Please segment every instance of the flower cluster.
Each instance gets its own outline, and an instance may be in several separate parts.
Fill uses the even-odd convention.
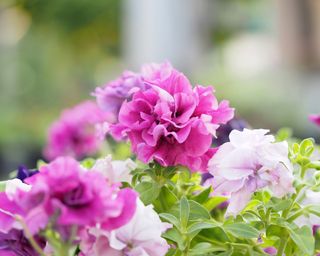
[[[81,158],[95,154],[99,149],[102,142],[97,131],[96,126],[103,124],[103,123],[111,120],[112,116],[108,113],[101,110],[97,105],[97,104],[91,101],[86,101],[70,109],[64,110],[59,119],[52,124],[49,130],[48,137],[48,142],[44,152],[45,157],[49,160],[52,160],[60,156],[69,156],[77,158]]]
[[[234,111],[226,100],[218,103],[212,87],[192,86],[186,76],[167,63],[144,65],[139,73],[125,71],[121,77],[94,91],[97,103],[86,102],[63,112],[60,119],[50,129],[48,145],[45,150],[46,157],[53,160],[48,163],[39,161],[36,169],[28,170],[24,165],[17,168],[16,178],[0,183],[0,255],[9,256],[107,256],[224,255],[320,255],[320,199],[320,149],[313,139],[298,140],[290,138],[290,133],[282,129],[275,137],[263,129],[250,129],[244,120],[233,118]],[[112,140],[103,150],[99,150],[106,132],[122,143],[118,144]],[[127,160],[116,160],[127,154],[127,140],[131,143],[132,155]],[[319,115],[309,117],[314,123],[319,124]],[[83,158],[96,153],[97,159]]]
[[[136,207],[136,193],[129,188],[119,189],[119,184],[109,184],[101,173],[93,170],[89,171],[83,168],[78,162],[71,158],[65,157],[60,157],[47,165],[41,166],[38,173],[26,179],[25,184],[18,180],[8,181],[6,192],[0,192],[1,209],[0,214],[0,230],[2,233],[2,241],[6,241],[12,237],[21,239],[18,234],[24,227],[33,235],[37,236],[50,227],[57,231],[63,242],[67,241],[73,232],[76,232],[75,237],[84,230],[98,225],[105,230],[112,230],[120,227],[128,223],[135,213]]]

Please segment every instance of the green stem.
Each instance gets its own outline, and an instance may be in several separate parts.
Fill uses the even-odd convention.
[[[226,246],[226,244],[222,242],[219,242],[215,240],[213,240],[202,235],[199,235],[198,233],[197,237],[202,239],[202,240],[210,243],[224,248],[227,249]]]
[[[286,246],[288,238],[286,234],[284,233],[285,229],[283,229],[282,234],[280,241],[280,245],[277,252],[276,256],[282,256],[284,253]]]
[[[301,169],[300,176],[303,181],[305,175],[308,168],[304,167],[306,166],[301,166]]]
[[[25,235],[28,240],[36,252],[41,256],[47,256],[42,249],[35,240],[28,227],[21,216],[17,215],[15,215],[15,219],[20,223],[23,229]]]

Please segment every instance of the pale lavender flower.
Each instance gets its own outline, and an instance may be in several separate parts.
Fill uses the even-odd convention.
[[[223,194],[227,193],[230,197],[229,201],[230,203],[227,209],[227,215],[235,215],[243,209],[249,201],[253,193],[258,190],[264,188],[269,188],[275,197],[282,197],[286,194],[294,191],[292,184],[293,179],[292,170],[292,166],[288,158],[288,147],[287,142],[275,142],[273,135],[266,135],[268,131],[263,129],[253,130],[244,129],[242,132],[235,130],[230,133],[230,142],[223,144],[209,162],[209,172],[214,176],[213,185],[215,193]]]

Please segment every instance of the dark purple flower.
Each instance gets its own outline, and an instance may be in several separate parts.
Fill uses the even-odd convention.
[[[3,255],[2,252],[10,252],[15,253],[12,255],[21,256],[37,256],[38,254],[34,249],[28,240],[24,235],[23,230],[11,229],[8,233],[4,233],[0,232],[0,255]],[[46,243],[44,239],[39,237],[40,236],[35,236],[34,238],[35,240],[41,248],[45,247]],[[9,255],[11,254],[6,254]]]
[[[40,171],[36,170],[31,170],[26,167],[27,166],[21,165],[18,167],[17,178],[20,179],[22,181],[23,181],[27,178],[33,176],[33,175],[38,173]]]
[[[222,124],[217,130],[216,135],[217,137],[215,141],[214,139],[214,144],[215,146],[219,146],[227,142],[229,142],[229,134],[230,134],[232,130],[237,130],[241,131],[245,128],[249,128],[250,126],[244,119],[238,118],[234,118],[225,124]]]

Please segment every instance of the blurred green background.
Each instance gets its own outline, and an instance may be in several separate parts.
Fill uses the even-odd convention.
[[[312,136],[319,137],[320,130],[308,122],[308,113],[319,113],[320,99],[320,5],[318,0],[301,1],[297,0],[264,0],[260,1],[246,0],[125,0],[121,1],[117,0],[1,0],[0,5],[0,169],[2,173],[15,169],[20,162],[33,167],[37,158],[41,157],[41,151],[45,141],[47,127],[57,117],[63,108],[70,107],[87,98],[91,98],[90,93],[94,88],[118,76],[122,70],[127,68],[137,71],[144,62],[168,60],[188,75],[193,83],[215,86],[219,98],[229,99],[232,106],[237,109],[237,114],[246,119],[254,128],[269,128],[274,131],[283,126],[292,126],[295,136],[306,137]]]

